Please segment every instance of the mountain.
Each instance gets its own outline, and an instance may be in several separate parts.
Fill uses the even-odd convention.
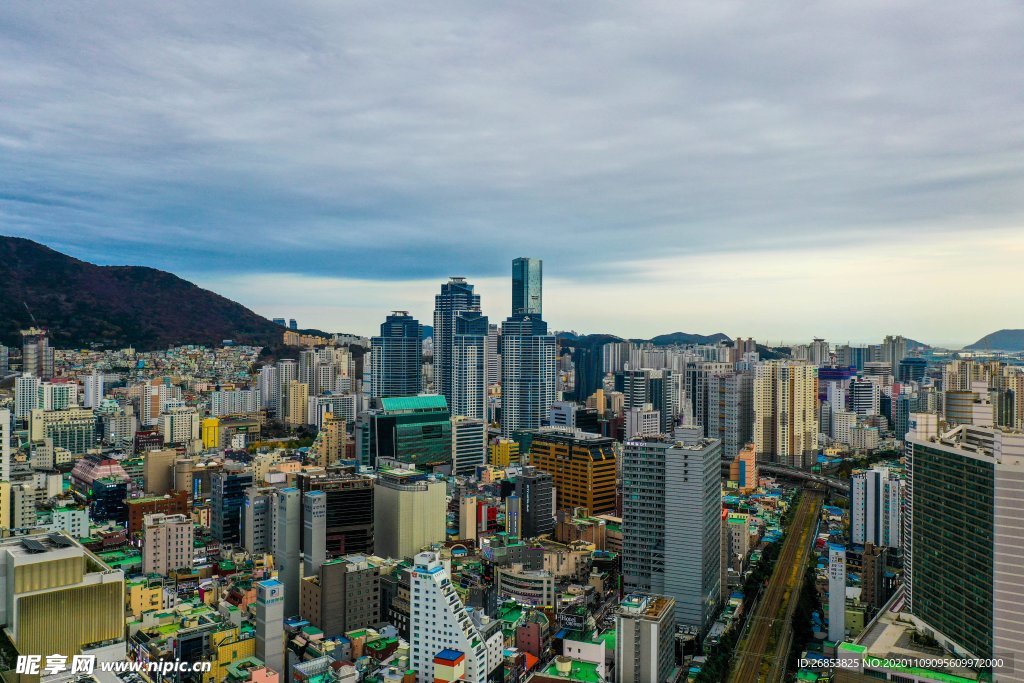
[[[0,236],[0,342],[21,346],[19,330],[35,324],[49,329],[52,345],[58,348],[74,348],[98,345],[117,348],[130,345],[139,350],[153,350],[179,344],[219,345],[223,339],[264,345],[281,343],[283,328],[239,304],[169,273],[151,268],[132,266],[98,266],[68,256],[28,239]]]
[[[693,344],[714,345],[721,341],[732,341],[730,337],[722,333],[716,333],[709,335],[696,334],[681,332],[676,332],[653,337],[650,341],[656,346],[679,345]]]
[[[1024,351],[1024,329],[1003,329],[985,336],[974,343],[965,347],[964,350],[989,350],[1012,351]]]

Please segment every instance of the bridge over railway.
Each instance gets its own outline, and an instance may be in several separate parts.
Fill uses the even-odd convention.
[[[758,463],[758,469],[765,473],[802,481],[819,483],[841,493],[848,493],[850,488],[849,482],[836,478],[801,469],[775,463]]]

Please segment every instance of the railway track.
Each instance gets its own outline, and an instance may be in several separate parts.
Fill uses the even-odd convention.
[[[785,670],[785,662],[791,641],[791,624],[798,600],[811,547],[811,537],[823,498],[822,492],[807,489],[803,492],[790,528],[787,532],[768,585],[747,624],[745,636],[740,640],[729,680],[733,683],[770,683],[781,680]]]

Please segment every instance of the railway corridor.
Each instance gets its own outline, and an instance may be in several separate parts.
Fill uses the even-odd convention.
[[[772,683],[782,680],[792,636],[792,619],[796,609],[807,563],[811,550],[815,525],[823,500],[822,492],[804,489],[767,587],[762,593],[753,613],[749,618],[737,648],[729,680],[733,683]]]

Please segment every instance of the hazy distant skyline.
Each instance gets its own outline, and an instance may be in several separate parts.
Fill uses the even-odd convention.
[[[437,287],[452,274],[477,283],[485,312],[496,322],[508,315],[511,258],[526,255],[545,259],[545,317],[553,328],[643,337],[678,330],[784,340],[876,341],[890,333],[957,347],[1003,327],[1024,327],[1019,299],[1024,247],[1024,40],[1024,6],[999,2],[725,2],[540,4],[271,2],[142,4],[95,2],[4,3],[0,17],[0,233],[30,237],[71,255],[102,264],[141,264],[169,270],[269,316],[296,317],[303,326],[371,334],[390,309],[409,310],[427,325]]]

